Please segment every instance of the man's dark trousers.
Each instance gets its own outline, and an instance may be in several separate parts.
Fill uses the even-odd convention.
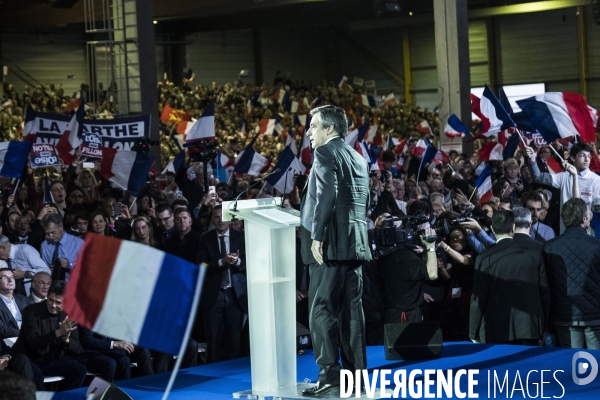
[[[366,351],[364,317],[362,305],[362,261],[332,261],[326,260],[321,265],[314,263],[309,266],[311,283],[309,290],[310,331],[316,362],[320,369],[318,380],[320,384],[340,385],[340,372],[342,368],[352,371],[366,368]],[[342,366],[338,363],[338,352],[341,352]]]

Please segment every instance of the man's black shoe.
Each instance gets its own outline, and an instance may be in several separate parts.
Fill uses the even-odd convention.
[[[333,395],[339,397],[339,386],[335,386],[330,384],[325,384],[323,385],[319,384],[315,386],[302,391],[302,396],[311,397],[325,397],[329,395]]]

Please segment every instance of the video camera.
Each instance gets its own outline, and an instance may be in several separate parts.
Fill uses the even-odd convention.
[[[210,140],[200,139],[185,144],[184,147],[190,147],[196,149],[196,151],[190,151],[189,153],[191,162],[197,162],[210,163],[217,157],[218,153],[216,149],[219,144],[217,140]]]
[[[409,245],[413,244],[414,237],[423,234],[425,230],[417,227],[423,224],[429,222],[431,227],[435,231],[435,235],[425,236],[424,241],[432,243],[438,239],[438,236],[447,236],[450,230],[446,220],[436,221],[435,216],[432,222],[424,213],[419,215],[400,218],[396,217],[389,217],[384,220],[380,227],[368,231],[368,236],[369,242],[373,256],[376,260],[380,256],[386,256],[399,249],[401,245]],[[395,221],[402,221],[403,228],[399,228],[394,225]]]
[[[460,217],[455,218],[450,221],[450,225],[454,226],[466,221],[470,218],[475,220],[482,225],[490,229],[492,221],[491,218],[486,215],[481,209],[474,208],[472,204],[464,206],[460,213]]]

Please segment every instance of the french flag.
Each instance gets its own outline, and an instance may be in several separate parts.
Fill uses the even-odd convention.
[[[238,130],[238,134],[243,138],[247,137],[246,127],[246,123],[245,119],[241,116],[240,118]]]
[[[263,156],[255,151],[252,146],[254,141],[252,143],[239,153],[235,161],[234,171],[238,173],[243,173],[255,176],[259,175],[268,168],[268,159]]]
[[[368,129],[366,131],[366,142],[370,144],[382,144],[380,143],[376,143],[376,137],[378,133],[378,126],[376,125],[367,125]]]
[[[346,83],[348,79],[347,77],[341,74],[336,78],[336,82],[335,83],[337,87],[342,88],[346,87]]]
[[[257,133],[262,134],[272,134],[275,130],[276,122],[277,124],[276,119],[261,119],[257,128]]]
[[[431,144],[426,138],[421,138],[417,143],[412,149],[411,152],[412,155],[422,157],[425,152],[427,149]]]
[[[492,184],[491,173],[489,165],[486,165],[478,177],[474,184],[478,191],[479,197],[479,206],[490,200],[492,196]]]
[[[233,171],[233,163],[224,153],[219,153],[216,159],[217,165],[214,171],[214,175],[218,178],[220,182],[227,182],[230,175]]]
[[[296,155],[298,152],[297,146],[292,129],[290,128],[288,132],[285,145],[286,147],[289,146],[294,154]]]
[[[289,102],[290,97],[290,93],[281,87],[276,93],[275,97],[280,105],[287,105]]]
[[[294,115],[294,123],[300,127],[301,127],[301,131],[304,132],[304,128],[309,125],[307,125],[307,114],[297,115],[298,114]],[[308,118],[308,123],[310,123],[310,118]]]
[[[563,172],[563,169],[559,162],[557,161],[552,157],[548,157],[545,161],[546,164],[548,168],[549,173],[553,175],[559,174],[559,173]]]
[[[373,171],[380,170],[384,170],[384,168],[381,160],[379,159],[375,160],[371,165],[370,170]]]
[[[36,137],[35,123],[36,113],[32,108],[31,104],[28,104],[25,114],[25,119],[24,119],[22,132],[21,132],[23,140],[24,141],[34,142]]]
[[[344,139],[345,139],[346,143],[347,143],[352,147],[354,147],[355,142],[358,140],[359,133],[359,129],[355,129],[347,133]]]
[[[214,101],[209,104],[200,117],[193,125],[189,130],[186,137],[186,141],[191,141],[199,139],[206,139],[215,137],[215,126],[214,109]]]
[[[589,112],[591,116],[593,122],[593,126],[594,126],[596,131],[600,133],[600,111],[597,110],[588,105]]]
[[[480,106],[481,99],[473,94],[470,94],[471,108],[471,112],[478,116],[480,120],[480,127],[479,134],[484,134],[488,131],[490,127],[490,123],[488,119],[482,114]]]
[[[500,161],[504,160],[504,150],[503,145],[494,141],[491,141],[485,145],[479,150],[478,155],[478,159],[481,161],[494,161],[492,160]]]
[[[385,147],[384,146],[384,150],[391,149],[395,149],[396,146],[400,144],[400,140],[391,136],[392,135],[388,135]]]
[[[81,142],[81,138],[83,130],[84,104],[82,103],[78,108],[76,112],[71,119],[56,145],[56,149],[60,158],[61,158],[66,165],[71,165],[75,159],[75,149],[79,147]]]
[[[582,141],[588,143],[596,141],[595,132],[594,121],[584,97],[578,94],[567,92],[550,92],[517,101],[522,110],[533,123],[548,144],[558,139],[579,135]]]
[[[442,150],[438,150],[436,154],[435,153],[434,161],[436,160],[440,162],[437,164],[444,163],[449,163],[450,161],[449,155],[443,151]]]
[[[136,242],[121,240],[108,236],[91,234],[87,236],[77,259],[77,264],[85,267],[74,269],[65,293],[65,310],[69,316],[80,324],[100,334],[128,341],[140,346],[171,354],[179,354],[182,345],[187,339],[189,321],[194,318],[194,313],[206,269],[175,256]],[[94,290],[89,290],[90,281],[94,283]]]
[[[29,154],[32,146],[32,142],[0,142],[0,176],[20,179],[21,177],[28,159]]]
[[[312,164],[313,160],[313,156],[312,149],[309,138],[305,132],[303,135],[302,139],[302,143],[300,151],[300,157],[299,157],[301,162],[307,164]]]
[[[452,114],[448,120],[444,130],[446,136],[452,139],[459,137],[464,137],[469,131],[468,129],[460,120],[455,114]]]
[[[147,176],[154,161],[154,157],[147,154],[132,151],[120,150],[109,148],[103,148],[103,155],[100,174],[103,178],[112,182],[123,189],[128,191],[135,196],[139,193],[146,182]]]
[[[486,118],[489,128],[487,131],[488,135],[494,134],[498,132],[515,126],[514,122],[506,109],[502,106],[500,102],[487,85],[486,85],[482,96],[480,100],[480,109],[482,120]]]
[[[173,160],[171,160],[162,172],[162,174],[166,174],[168,172],[177,173],[183,165],[185,160],[185,150],[181,150],[175,157]]]
[[[281,193],[285,191],[287,195],[294,187],[293,183],[294,173],[300,174],[304,174],[306,170],[305,166],[297,159],[293,150],[288,146],[280,153],[275,169],[279,169],[280,171],[266,178],[268,183]]]
[[[375,107],[375,101],[373,97],[372,96],[357,94],[356,96],[356,100],[359,105],[374,107]]]
[[[360,140],[357,140],[354,145],[355,150],[360,154],[361,154],[370,166],[373,162],[373,160],[365,142]]]
[[[424,135],[433,134],[433,129],[428,121],[429,120],[423,120],[422,122],[415,126],[415,129]]]
[[[503,160],[506,160],[510,158],[513,158],[518,147],[520,142],[519,134],[515,133],[508,135],[508,138],[502,142],[503,148]]]

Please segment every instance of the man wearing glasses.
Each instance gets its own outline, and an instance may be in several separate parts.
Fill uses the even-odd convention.
[[[33,302],[27,297],[14,293],[15,287],[15,277],[12,270],[5,268],[0,268],[0,334],[2,354],[8,349],[3,339],[17,337],[21,328],[23,319],[22,314],[26,306]]]
[[[43,301],[47,298],[48,290],[50,286],[52,281],[51,277],[48,273],[44,272],[38,272],[33,278],[31,284],[31,292],[29,297],[33,302],[38,303]]]
[[[584,143],[577,143],[571,148],[569,160],[573,163],[571,165],[565,160],[562,165],[565,171],[557,174],[553,174],[545,172],[541,172],[535,161],[535,151],[530,147],[526,147],[526,152],[531,170],[533,174],[533,178],[535,182],[558,188],[561,191],[560,202],[561,211],[565,202],[574,197],[573,188],[573,174],[576,172],[580,195],[579,197],[585,202],[592,211],[597,211],[600,207],[600,177],[589,169],[592,150],[588,144]],[[561,218],[560,225],[560,233],[564,233],[565,227]],[[575,171],[571,170],[574,165]]]
[[[167,240],[171,238],[175,230],[174,225],[174,219],[172,207],[167,204],[159,204],[155,210],[158,223],[158,229],[154,229],[154,238],[160,249],[162,249]]]
[[[48,266],[42,259],[38,251],[30,245],[26,244],[12,244],[7,242],[0,244],[0,259],[5,260],[9,268],[13,270],[17,286],[23,288],[15,292],[25,296],[29,295],[31,286],[31,281],[35,274],[42,272],[49,274],[51,272]]]

